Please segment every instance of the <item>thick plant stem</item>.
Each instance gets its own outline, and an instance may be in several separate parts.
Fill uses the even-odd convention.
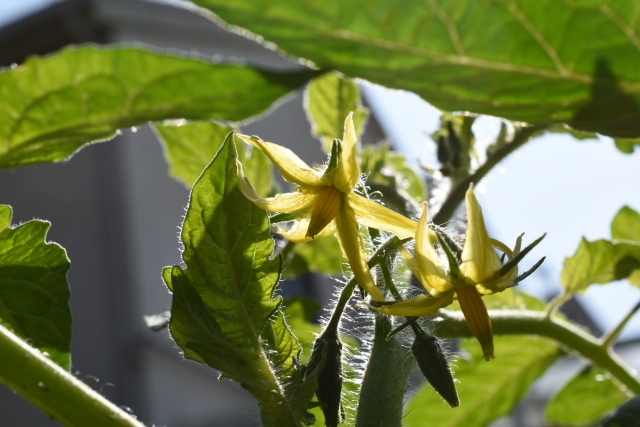
[[[563,346],[577,353],[608,371],[633,392],[640,395],[640,380],[634,376],[624,362],[609,348],[604,348],[599,340],[569,322],[553,317],[549,317],[543,312],[524,310],[490,310],[489,312],[493,327],[493,333],[497,335],[524,335],[533,334],[550,338],[556,341]],[[440,318],[436,318],[436,326],[435,330],[438,336],[444,338],[472,337],[471,332],[461,312],[442,311]],[[499,348],[495,356],[500,357]]]
[[[359,396],[356,423],[356,427],[398,427],[402,426],[403,405],[406,385],[410,374],[415,364],[414,359],[406,347],[401,346],[396,336],[387,341],[386,337],[392,329],[391,319],[384,315],[375,315],[375,322],[374,341],[363,379]]]
[[[450,220],[457,208],[464,199],[466,191],[471,183],[477,183],[497,164],[503,159],[530,140],[536,134],[548,127],[548,124],[538,124],[520,128],[517,132],[512,141],[503,145],[492,155],[476,170],[470,175],[459,182],[451,191],[438,211],[433,217],[434,224],[441,224]]]
[[[27,344],[4,327],[0,327],[0,381],[18,393],[62,424],[69,427],[145,427],[141,423],[49,359],[43,356],[41,352]]]

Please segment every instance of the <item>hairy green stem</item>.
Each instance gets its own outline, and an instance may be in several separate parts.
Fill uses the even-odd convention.
[[[449,194],[437,213],[433,217],[433,222],[437,224],[441,224],[450,220],[457,208],[464,198],[470,184],[479,182],[493,167],[510,154],[522,146],[534,136],[548,127],[548,124],[538,124],[520,128],[514,136],[511,142],[504,144],[477,169],[470,175],[456,184]]]
[[[582,356],[610,372],[614,376],[630,390],[636,394],[640,394],[640,383],[623,361],[610,348],[601,346],[600,341],[575,325],[556,317],[549,317],[543,312],[527,310],[489,310],[493,328],[493,333],[497,335],[524,335],[533,334],[553,339],[565,347],[578,353]],[[435,319],[435,332],[439,337],[446,338],[472,337],[473,336],[461,312],[441,311],[440,316]]]
[[[364,374],[358,401],[358,409],[356,419],[356,427],[400,427],[402,423],[403,407],[406,385],[410,374],[415,364],[413,357],[406,347],[402,346],[395,337],[387,342],[386,337],[391,331],[393,327],[390,317],[385,315],[375,315],[374,338],[370,356]]]
[[[112,403],[71,374],[47,358],[41,352],[27,344],[0,324],[0,381],[18,393],[62,424],[69,427],[144,427],[144,425]]]

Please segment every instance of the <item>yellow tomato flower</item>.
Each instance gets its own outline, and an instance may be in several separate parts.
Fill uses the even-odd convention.
[[[343,141],[334,141],[329,164],[325,170],[317,170],[310,167],[290,150],[281,146],[244,135],[238,135],[242,140],[265,153],[280,172],[286,181],[297,185],[297,192],[280,194],[270,198],[263,198],[259,196],[244,175],[241,164],[237,161],[238,186],[241,192],[257,206],[266,211],[293,214],[297,219],[293,227],[288,230],[279,229],[278,233],[289,240],[298,243],[304,242],[314,238],[335,234],[357,281],[376,301],[385,301],[382,293],[375,284],[367,265],[368,255],[365,248],[363,238],[358,229],[358,224],[396,234],[400,238],[414,237],[417,223],[353,192],[360,178],[360,172],[356,157],[357,138],[351,114],[346,118]]]
[[[480,343],[486,360],[494,358],[494,348],[491,322],[481,296],[500,292],[517,284],[518,269],[516,263],[543,238],[540,238],[520,254],[521,236],[517,240],[514,250],[510,250],[505,244],[489,237],[485,226],[481,208],[473,192],[473,184],[466,194],[468,222],[465,242],[457,261],[453,253],[447,269],[436,249],[436,244],[444,248],[447,243],[440,240],[438,233],[429,227],[427,217],[427,205],[423,203],[423,210],[415,237],[415,260],[406,249],[401,248],[400,252],[404,261],[425,288],[430,295],[418,295],[415,299],[372,308],[383,313],[400,316],[432,316],[441,308],[451,304],[454,298],[458,299],[461,309],[472,332]],[[508,261],[504,265],[494,249],[498,249],[506,255]]]

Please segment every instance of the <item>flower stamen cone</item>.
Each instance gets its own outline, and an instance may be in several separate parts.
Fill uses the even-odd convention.
[[[320,190],[312,211],[306,235],[307,238],[313,238],[323,230],[336,216],[342,204],[343,193],[338,190],[333,186],[326,186]]]
[[[464,286],[454,289],[464,316],[471,331],[481,345],[483,352],[484,358],[488,361],[494,358],[494,349],[492,329],[492,325],[485,305],[480,295],[475,286]]]

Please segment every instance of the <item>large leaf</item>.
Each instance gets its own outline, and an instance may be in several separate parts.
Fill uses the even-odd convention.
[[[636,286],[640,286],[640,215],[628,207],[624,207],[618,213],[614,219],[611,226],[613,240],[599,240],[590,242],[583,238],[577,251],[571,258],[566,258],[561,276],[561,282],[567,294],[584,292],[592,284],[605,284],[617,280],[628,279],[630,283]]]
[[[381,0],[325,1],[320,4],[302,0],[191,0],[208,9],[230,24],[250,30],[292,55],[307,58],[322,68],[338,70],[352,77],[360,77],[385,86],[413,91],[437,107],[449,111],[466,110],[530,123],[549,122],[566,122],[577,128],[622,137],[640,137],[640,37],[639,24],[640,6],[633,1],[577,0],[572,2],[551,0],[494,0],[477,2],[442,0],[409,1]]]
[[[186,265],[186,270],[177,266],[165,269],[163,277],[174,294],[170,330],[186,357],[211,366],[222,371],[224,377],[236,380],[260,400],[262,421],[265,426],[294,426],[306,419],[306,405],[292,407],[283,393],[283,382],[291,382],[295,367],[292,359],[298,356],[299,349],[281,314],[276,314],[274,323],[267,323],[278,307],[281,299],[271,299],[280,274],[281,257],[270,259],[275,244],[269,234],[269,223],[266,213],[255,206],[238,191],[235,162],[237,155],[232,132],[226,139],[214,159],[199,178],[193,188],[181,235],[184,246],[182,257]],[[271,350],[283,352],[271,359],[264,349],[265,344]],[[294,375],[298,380],[294,385],[301,385],[302,375]]]
[[[467,426],[482,427],[499,417],[509,414],[513,408],[528,390],[532,382],[543,373],[558,358],[559,350],[555,344],[544,339],[520,336],[495,336],[496,361],[487,362],[483,359],[480,345],[474,340],[465,340],[462,345],[465,350],[462,357],[453,364],[454,376],[459,382],[457,386],[460,402],[460,408],[451,409],[429,385],[425,384],[409,402],[404,422],[408,427],[421,427],[428,423],[429,427],[460,427]]]
[[[597,367],[589,367],[570,381],[553,399],[546,408],[546,417],[549,422],[566,426],[588,426],[599,420],[609,412],[624,402],[629,398],[612,379],[610,374]]]
[[[70,353],[72,318],[69,304],[70,292],[66,276],[70,263],[64,249],[58,245],[46,241],[46,234],[50,226],[49,222],[34,220],[16,227],[11,227],[12,210],[10,206],[0,205],[0,322],[35,347],[49,354],[51,359],[66,369],[70,368]]]
[[[117,129],[157,120],[176,118],[213,118],[236,121],[243,120],[263,112],[279,98],[304,84],[318,72],[310,71],[287,73],[267,72],[243,66],[218,64],[186,57],[157,53],[133,47],[121,48],[86,47],[70,48],[48,57],[28,59],[23,66],[0,71],[0,138],[2,145],[0,152],[0,167],[59,161],[71,155],[86,143],[111,138]]]
[[[153,127],[163,145],[166,158],[170,166],[170,174],[175,178],[184,183],[190,189],[204,169],[209,164],[229,133],[234,129],[229,126],[211,121],[192,121],[188,122],[180,120],[178,121],[167,121],[163,123],[156,123]],[[245,174],[257,190],[260,195],[267,195],[271,192],[274,185],[272,165],[267,156],[259,150],[248,147],[244,144],[238,144],[238,155],[243,165]]]
[[[306,100],[305,104],[308,117],[312,125],[312,133],[321,139],[324,151],[329,152],[334,138],[342,139],[345,120],[350,112],[355,113],[353,117],[356,133],[361,136],[369,110],[361,106],[360,94],[356,83],[352,80],[334,73],[327,73],[312,80],[306,91]]]

